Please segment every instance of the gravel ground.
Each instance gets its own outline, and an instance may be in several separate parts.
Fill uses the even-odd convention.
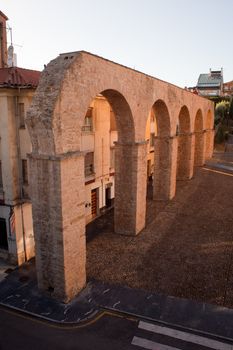
[[[113,233],[113,215],[111,211],[105,216],[96,221],[96,227],[100,233],[90,238],[87,247],[87,269],[88,277],[111,283],[118,283],[132,287],[139,288],[174,296],[188,298],[229,307],[233,307],[233,173],[227,175],[205,168],[198,168],[192,181],[177,182],[177,193],[175,198],[168,203],[157,203],[151,200],[149,195],[147,202],[147,227],[136,237],[121,236]]]

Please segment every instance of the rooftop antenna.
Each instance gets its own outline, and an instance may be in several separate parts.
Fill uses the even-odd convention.
[[[10,41],[11,43],[9,47],[8,48],[8,67],[12,67],[17,66],[17,58],[15,53],[14,52],[13,42],[12,37],[12,28],[8,26],[8,27],[10,34]]]
[[[12,33],[12,29],[13,28],[9,27],[10,35],[11,46],[13,46]]]

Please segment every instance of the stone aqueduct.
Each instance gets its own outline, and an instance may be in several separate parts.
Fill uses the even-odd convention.
[[[93,98],[100,93],[105,96],[115,113],[118,132],[118,141],[116,145],[115,166],[115,178],[116,184],[114,217],[115,233],[137,235],[145,226],[147,169],[145,132],[148,115],[150,111],[154,112],[157,122],[158,134],[155,140],[155,164],[153,194],[154,200],[168,200],[174,197],[176,188],[176,179],[191,179],[195,165],[200,166],[212,155],[213,145],[213,118],[214,112],[212,102],[168,83],[88,53],[82,51],[61,55],[49,63],[44,71],[32,104],[27,116],[27,123],[32,143],[32,152],[29,156],[34,227],[38,284],[41,289],[51,291],[54,297],[66,302],[73,298],[86,284],[86,253],[84,193],[84,155],[80,150],[81,129],[86,112]],[[179,124],[179,131],[177,134],[177,124]]]

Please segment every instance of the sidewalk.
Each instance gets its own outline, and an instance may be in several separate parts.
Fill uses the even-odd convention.
[[[15,266],[16,265],[10,264],[6,262],[1,258],[0,259],[0,283],[15,267]]]

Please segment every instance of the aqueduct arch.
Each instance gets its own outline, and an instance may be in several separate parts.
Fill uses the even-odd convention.
[[[214,135],[213,124],[214,126],[214,119],[213,112],[212,114],[210,109],[209,109],[206,116],[206,122],[205,126],[206,134],[206,140],[205,153],[205,157],[206,159],[210,159],[212,156],[213,151]]]
[[[190,179],[193,174],[193,163],[191,154],[192,152],[192,140],[191,129],[190,114],[187,106],[182,106],[182,107],[179,113],[178,120],[178,145],[177,168],[177,180],[183,180]]]
[[[154,115],[157,122],[157,135],[155,138],[154,147],[155,151],[154,156],[155,156],[154,163],[154,171],[153,194],[153,198],[156,200],[168,200],[175,196],[175,172],[174,166],[176,163],[176,152],[177,150],[176,137],[171,135],[171,124],[169,112],[166,104],[163,100],[159,99],[153,104],[152,108],[152,112]]]
[[[64,301],[71,300],[86,284],[86,251],[84,205],[84,154],[80,151],[81,127],[88,107],[93,98],[100,93],[106,97],[115,112],[119,134],[119,138],[116,147],[116,166],[115,231],[122,234],[137,234],[145,227],[146,196],[146,157],[147,143],[145,139],[145,127],[149,109],[152,105],[157,118],[158,136],[155,140],[155,147],[159,151],[155,161],[156,176],[154,182],[154,199],[165,200],[173,197],[175,193],[177,154],[177,138],[174,132],[179,112],[184,104],[189,111],[198,109],[213,110],[211,102],[170,84],[88,53],[82,51],[61,55],[49,63],[43,73],[31,107],[27,117],[27,123],[32,143],[32,152],[29,157],[34,229],[36,248],[36,262],[39,288],[49,290],[54,297]],[[194,124],[194,114],[190,112],[192,126]]]
[[[198,110],[195,117],[194,131],[195,139],[195,146],[194,161],[194,165],[196,166],[200,166],[204,165],[205,159],[205,152],[204,148],[205,144],[204,133],[204,125],[203,114],[200,108]]]
[[[146,142],[139,143],[135,143],[134,121],[131,110],[125,98],[118,92],[114,90],[106,90],[101,92],[101,93],[109,102],[115,114],[118,133],[118,140],[115,144],[115,193],[114,216],[114,228],[116,233],[127,235],[133,235],[139,233],[143,228],[145,223],[146,189]],[[137,198],[139,189],[140,187],[140,194],[141,202],[140,207]],[[125,174],[134,174],[133,178],[130,176],[126,178]],[[138,170],[138,160],[140,160],[141,168]],[[140,210],[140,216],[136,213]],[[145,165],[145,169],[144,170],[143,164]]]

